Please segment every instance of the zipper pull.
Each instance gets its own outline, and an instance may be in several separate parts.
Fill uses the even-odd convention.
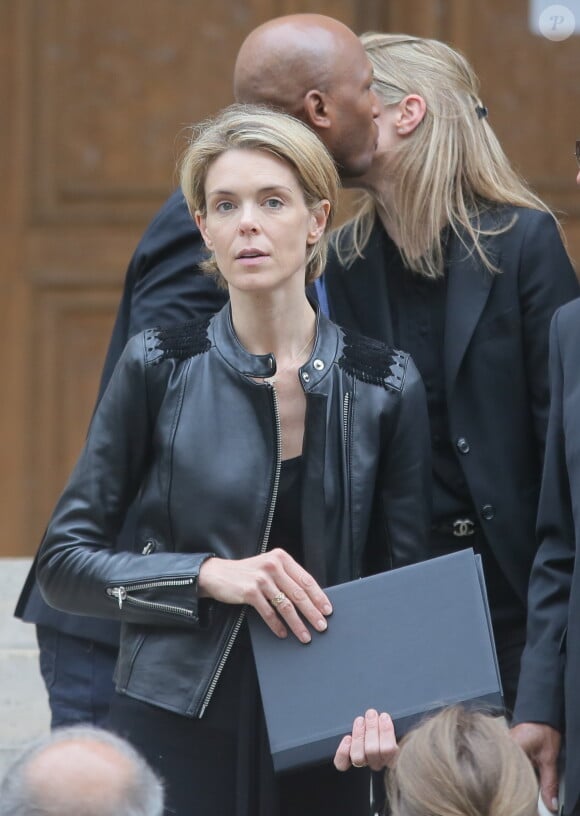
[[[121,587],[108,588],[107,593],[111,596],[115,597],[118,601],[118,605],[120,610],[122,609],[122,605],[127,596],[127,592],[125,588],[121,586]]]
[[[155,549],[155,542],[153,539],[149,539],[146,543],[142,550],[142,555],[148,555],[152,553]]]

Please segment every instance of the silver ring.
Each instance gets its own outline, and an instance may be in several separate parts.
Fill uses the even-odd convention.
[[[282,604],[286,600],[286,596],[284,592],[278,592],[270,601],[271,605],[276,608]]]
[[[363,768],[367,766],[363,763],[364,764],[358,764],[353,761],[351,761],[352,766],[355,768]]]

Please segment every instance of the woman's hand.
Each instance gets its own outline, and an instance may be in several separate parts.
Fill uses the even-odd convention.
[[[286,625],[302,643],[310,642],[311,636],[303,618],[319,631],[325,631],[327,627],[325,617],[333,612],[328,598],[310,574],[282,549],[275,549],[269,552],[249,558],[237,560],[210,558],[203,563],[198,577],[198,589],[200,597],[210,597],[221,602],[231,604],[248,604],[254,607],[272,631],[280,638],[288,636]]]
[[[334,759],[334,764],[338,771],[345,771],[353,767],[363,767],[367,766],[374,771],[379,771],[394,764],[398,751],[393,722],[389,714],[385,713],[378,714],[377,710],[369,709],[364,716],[357,717],[353,724],[352,734],[343,738],[336,752]]]

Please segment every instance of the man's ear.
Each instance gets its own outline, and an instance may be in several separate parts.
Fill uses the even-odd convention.
[[[331,123],[328,106],[328,102],[324,93],[318,90],[314,89],[307,92],[303,99],[304,116],[306,123],[314,129],[326,129],[330,127]]]
[[[194,216],[196,224],[201,234],[205,244],[208,249],[211,250],[213,249],[213,245],[210,237],[207,231],[206,222],[206,217],[202,215],[200,211],[196,211]]]
[[[397,133],[401,136],[410,135],[424,119],[426,112],[426,104],[424,99],[418,94],[408,94],[398,105],[398,113],[395,122]]]

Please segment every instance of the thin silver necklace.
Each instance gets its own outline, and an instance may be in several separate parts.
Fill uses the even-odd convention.
[[[281,368],[277,369],[275,374],[269,377],[264,377],[263,381],[273,386],[276,383],[279,376],[287,371],[296,363],[297,363],[304,354],[309,346],[313,343],[316,333],[316,329],[308,339],[303,347],[299,351],[286,365]]]

